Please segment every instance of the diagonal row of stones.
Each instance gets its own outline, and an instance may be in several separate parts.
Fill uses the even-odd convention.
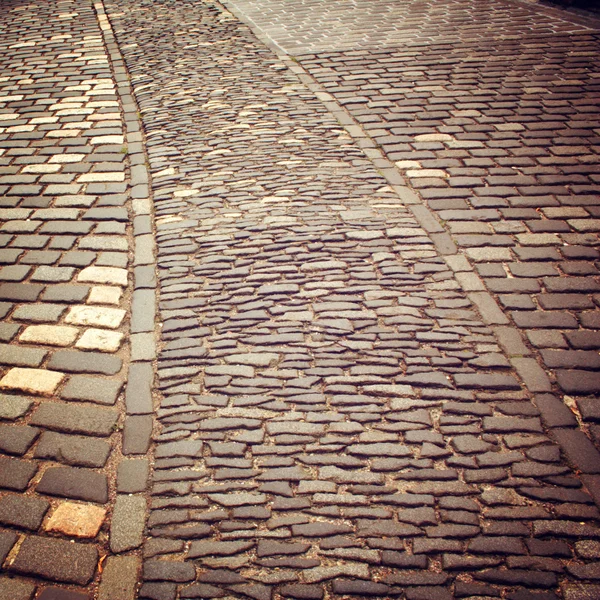
[[[126,379],[129,289],[128,273],[130,242],[127,150],[124,144],[124,124],[116,89],[97,16],[90,3],[66,1],[29,5],[7,0],[0,11],[0,241],[0,519],[0,572],[0,597],[13,600],[88,600],[95,591],[99,562],[110,550],[128,550],[109,538],[110,517],[115,494],[115,458],[120,445],[120,393]]]
[[[127,64],[145,130],[155,199],[162,346],[158,362],[160,393],[141,598],[248,598],[399,597],[411,600],[460,597],[557,598],[559,587],[576,592],[579,580],[597,578],[600,550],[597,507],[564,459],[489,328],[483,324],[443,258],[393,190],[315,96],[234,17],[215,3],[109,0],[106,7]],[[577,433],[575,417],[550,393],[534,399],[556,411],[559,437]]]

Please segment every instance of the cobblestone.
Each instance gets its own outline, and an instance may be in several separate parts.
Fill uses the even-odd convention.
[[[11,579],[0,578],[0,593],[16,599],[249,598],[399,597],[405,600],[493,597],[542,600],[594,594],[597,570],[598,509],[598,341],[597,78],[598,22],[532,2],[449,0],[434,8],[412,0],[347,3],[267,0],[162,3],[154,0],[53,1],[27,8],[9,0],[0,20],[7,33],[0,42],[0,316],[0,419],[0,558]]]
[[[487,170],[488,139],[463,134],[465,115],[446,115],[457,122],[437,132],[434,117],[415,134],[441,137],[406,139],[402,110],[389,119],[390,142],[378,131],[384,111],[357,100],[356,87],[368,85],[359,61],[392,61],[402,52],[416,61],[416,50],[400,42],[351,43],[360,60],[334,52],[340,39],[328,32],[328,52],[298,59],[362,124],[391,160],[412,160],[407,177],[424,198],[448,217],[454,242],[431,213],[409,211],[349,137],[285,66],[310,81],[299,67],[265,52],[250,32],[220,6],[184,4],[166,11],[154,3],[137,12],[130,4],[112,0],[107,5],[127,62],[146,131],[156,213],[160,318],[164,345],[158,354],[158,388],[161,392],[148,539],[142,596],[189,597],[199,594],[263,597],[311,597],[405,593],[407,598],[451,598],[468,572],[493,583],[499,594],[558,587],[558,580],[543,557],[529,560],[527,541],[535,540],[525,523],[550,516],[546,506],[565,502],[569,469],[543,434],[545,421],[523,391],[521,377],[538,392],[556,388],[510,321],[513,310],[531,332],[550,323],[558,334],[581,326],[571,306],[537,309],[536,294],[555,293],[543,288],[546,280],[562,277],[561,256],[563,224],[530,225],[541,213],[505,211],[558,207],[558,202],[536,204],[534,174]],[[151,414],[150,371],[142,356],[141,368],[131,371],[127,392],[132,445],[136,420]],[[183,39],[196,22],[212,24],[195,37],[203,78],[186,69],[191,57],[168,40],[174,18]],[[391,85],[375,86],[392,106],[405,99],[398,71],[388,73]],[[528,130],[497,116],[503,140]],[[186,72],[185,99],[173,101],[174,80]],[[468,262],[447,261],[463,248],[481,270],[473,271]],[[351,75],[343,84],[329,84],[346,62]],[[193,539],[187,558],[163,560]],[[222,130],[240,133],[239,142],[223,144]],[[557,35],[569,28],[543,13]],[[479,503],[489,487],[499,492],[494,501]],[[452,39],[473,45],[459,26]],[[517,249],[536,263],[523,270]],[[542,402],[560,424],[566,414]],[[490,591],[489,583],[471,583],[474,593]],[[152,328],[150,317],[134,326],[144,333]],[[191,132],[202,117],[202,142]],[[412,191],[399,196],[412,203],[421,201]],[[295,6],[284,19],[299,25]],[[148,33],[156,27],[163,33],[159,43]],[[149,439],[144,433],[137,448],[144,453]],[[501,347],[490,325],[502,328]],[[477,557],[462,558],[470,543]],[[565,539],[558,531],[548,534],[557,543]],[[247,16],[248,3],[232,3]],[[335,12],[348,18],[349,11],[335,5]],[[496,303],[495,292],[513,296]],[[533,497],[526,489],[550,490]],[[382,563],[392,572],[382,581]],[[174,68],[174,54],[186,65]],[[426,555],[443,569],[435,572]],[[226,51],[217,41],[228,38]]]

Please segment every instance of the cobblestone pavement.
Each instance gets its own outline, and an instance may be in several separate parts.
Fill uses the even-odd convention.
[[[591,440],[597,440],[598,343],[597,314],[598,31],[593,22],[530,2],[466,2],[231,2],[230,12],[215,2],[149,0],[51,1],[40,6],[12,0],[0,17],[11,33],[0,40],[0,151],[2,322],[0,428],[0,600],[111,600],[199,598],[337,598],[591,600],[600,597],[600,455]],[[156,313],[161,326],[157,362],[153,336]],[[152,179],[153,219],[148,194],[147,162]]]
[[[554,9],[542,8],[533,2],[471,4],[470,0],[425,6],[420,2],[388,3],[361,3],[344,14],[360,33],[352,51],[342,51],[355,36],[322,39],[306,30],[307,40],[299,48],[273,25],[285,14],[279,2],[265,2],[269,10],[257,11],[259,3],[235,0],[231,4],[255,21],[262,30],[288,52],[319,51],[295,57],[323,88],[344,106],[385,157],[392,162],[433,213],[478,274],[462,288],[474,290],[488,288],[514,324],[522,330],[528,348],[505,346],[509,354],[538,356],[563,393],[584,396],[600,392],[597,295],[600,290],[598,259],[599,204],[600,56],[600,20],[585,20]],[[364,6],[373,12],[398,11],[393,24],[403,33],[405,44],[392,48],[369,28]],[[332,20],[327,8],[320,13],[320,3],[308,3],[313,8],[312,29]],[[597,404],[588,397],[578,404],[584,419],[596,420]],[[412,10],[422,12],[426,29],[413,28]],[[292,10],[287,28],[294,29],[296,15]],[[493,37],[493,43],[482,45],[482,37]],[[600,433],[591,427],[597,441]]]
[[[111,556],[141,546],[147,502],[132,478],[148,460],[122,459],[122,454],[147,451],[150,431],[143,449],[141,428],[123,437],[126,392],[128,413],[134,413],[130,387],[124,388],[128,367],[131,379],[144,364],[130,361],[151,360],[152,342],[144,344],[139,331],[154,331],[154,320],[146,330],[140,310],[129,310],[144,290],[133,290],[130,268],[154,270],[154,258],[146,239],[133,244],[131,222],[139,231],[140,219],[149,219],[148,188],[136,111],[123,66],[119,63],[105,15],[95,12],[91,3],[65,1],[34,4],[3,1],[0,14],[0,314],[0,599],[4,600],[87,600],[117,600],[131,596],[137,583],[138,556]],[[140,277],[144,274],[136,271],[135,288],[143,287]],[[136,403],[144,399],[143,390],[136,389]]]

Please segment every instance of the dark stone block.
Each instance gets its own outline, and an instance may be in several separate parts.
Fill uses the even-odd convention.
[[[40,493],[84,500],[105,504],[108,500],[108,487],[107,480],[105,475],[88,469],[65,467],[52,467],[45,471],[36,489]]]
[[[35,577],[37,576],[56,581],[85,585],[90,582],[95,572],[99,553],[94,545],[74,543],[58,539],[32,536],[24,540],[14,561],[9,567],[11,571]]]
[[[70,465],[101,468],[105,465],[109,455],[111,447],[106,441],[85,437],[61,434],[56,432],[46,431],[42,435],[35,449],[34,456],[38,458],[50,459]]]
[[[19,527],[24,529],[37,530],[41,524],[44,516],[50,505],[46,500],[40,498],[17,495],[6,495],[0,499],[0,523],[7,525]]]
[[[34,462],[18,459],[0,456],[0,488],[5,488],[20,491],[24,491],[35,474],[37,470],[37,464]]]
[[[25,454],[36,438],[39,434],[40,430],[36,428],[23,425],[4,425],[0,424],[0,450],[9,454],[20,455]]]
[[[112,434],[118,418],[118,412],[110,409],[88,406],[71,405],[46,402],[40,404],[31,417],[31,424],[69,433],[78,433],[106,437]]]
[[[122,366],[122,360],[116,356],[109,355],[97,352],[82,352],[74,350],[59,350],[53,354],[48,363],[48,369],[64,372],[81,373],[96,373],[108,375],[113,375],[119,372]]]

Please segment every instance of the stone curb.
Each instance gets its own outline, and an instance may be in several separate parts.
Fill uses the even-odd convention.
[[[125,391],[125,416],[122,445],[123,458],[118,465],[117,496],[112,516],[110,532],[110,550],[117,555],[109,557],[99,585],[99,600],[133,600],[136,596],[141,568],[140,548],[142,544],[148,509],[144,493],[148,485],[149,462],[145,455],[150,446],[152,427],[154,364],[156,353],[155,321],[156,289],[157,283],[151,266],[155,264],[156,251],[152,228],[152,204],[150,194],[150,176],[146,166],[147,160],[144,149],[141,125],[128,74],[102,1],[100,0],[94,6],[112,68],[123,115],[130,168],[133,217],[134,286],[131,304],[131,327],[130,331],[131,361]]]

